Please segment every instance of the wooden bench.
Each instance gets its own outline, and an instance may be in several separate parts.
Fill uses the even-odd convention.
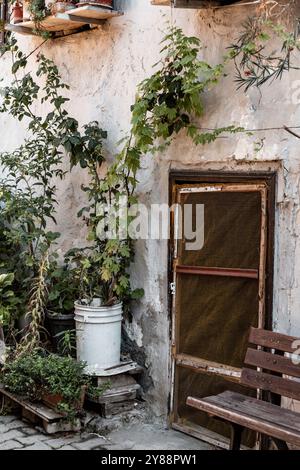
[[[221,419],[230,423],[232,428],[230,450],[240,450],[242,430],[247,428],[272,438],[278,450],[288,450],[287,442],[300,447],[300,413],[285,409],[276,404],[229,391],[217,395],[204,398],[187,397],[187,404],[195,409],[203,411],[214,417]],[[259,394],[268,392],[272,402],[276,398],[285,397],[300,400],[300,382],[296,380],[300,378],[300,366],[293,361],[291,357],[287,357],[286,352],[296,354],[296,348],[300,349],[300,338],[293,337],[261,329],[251,328],[248,342],[256,348],[248,347],[244,363],[255,368],[246,367],[242,369],[240,384],[259,390]],[[295,347],[294,341],[298,341]]]

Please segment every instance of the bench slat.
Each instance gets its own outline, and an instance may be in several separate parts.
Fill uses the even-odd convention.
[[[244,363],[250,365],[275,372],[278,372],[287,375],[300,378],[300,366],[292,363],[291,358],[286,357],[275,354],[270,353],[259,350],[249,348],[248,347]]]
[[[226,395],[222,394],[215,396],[202,399],[192,397],[188,397],[187,404],[192,407],[205,412],[211,415],[219,417],[261,433],[266,434],[300,446],[300,414],[281,409],[280,407],[238,394],[232,393],[230,397],[226,391]],[[288,413],[291,413],[290,420],[293,414],[293,420],[289,426],[288,421]]]
[[[272,404],[268,402],[234,392],[227,391],[215,396],[208,397],[210,401],[216,404],[222,404],[230,409],[238,410],[242,412],[250,415],[259,419],[263,419],[271,423],[275,422],[278,425],[290,428],[290,430],[300,432],[300,414],[288,409],[282,408],[280,406]]]
[[[267,391],[269,391],[282,396],[292,398],[298,400],[300,396],[300,382],[298,382],[269,374],[246,368],[243,368],[241,376],[241,383],[250,387]]]
[[[281,351],[291,353],[295,353],[295,348],[292,347],[293,342],[299,340],[299,338],[292,336],[290,336],[275,332],[257,328],[252,327],[250,328],[249,343],[261,346],[275,349]]]

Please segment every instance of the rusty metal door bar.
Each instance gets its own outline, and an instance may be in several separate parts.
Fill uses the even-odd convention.
[[[176,265],[175,268],[176,273],[185,274],[203,275],[214,276],[233,277],[253,279],[259,279],[259,271],[255,269],[230,268],[210,267],[194,266],[180,265]]]

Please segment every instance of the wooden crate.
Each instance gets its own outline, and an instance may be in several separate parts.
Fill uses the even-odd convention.
[[[124,374],[120,374],[108,377],[97,377],[97,385],[100,387],[109,381],[110,383],[110,388],[99,397],[95,398],[88,395],[87,399],[91,404],[97,405],[100,415],[106,418],[109,418],[119,413],[132,410],[136,404],[137,391],[141,388],[139,384],[137,384],[132,375],[126,373]]]

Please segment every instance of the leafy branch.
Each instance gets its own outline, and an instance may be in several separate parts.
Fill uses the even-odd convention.
[[[289,32],[281,25],[259,17],[248,18],[248,20],[243,27],[244,28],[236,42],[229,47],[229,55],[234,60],[236,72],[235,82],[238,84],[238,88],[243,88],[246,92],[251,86],[259,87],[268,82],[272,83],[273,80],[281,79],[284,73],[292,69],[299,70],[292,62],[292,54],[297,51],[300,52],[300,42],[297,34]],[[274,39],[279,40],[281,44],[278,51],[268,51]]]

